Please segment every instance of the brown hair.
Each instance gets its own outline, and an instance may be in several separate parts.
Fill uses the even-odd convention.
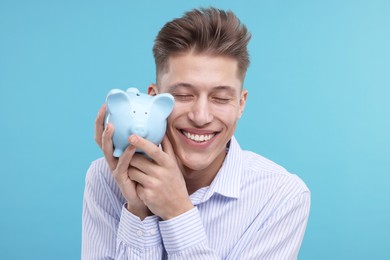
[[[244,26],[232,11],[225,11],[210,7],[208,8],[195,9],[189,12],[185,13],[183,17],[175,19],[165,24],[156,37],[153,50],[156,65],[157,81],[159,73],[167,69],[167,63],[170,56],[188,51],[194,51],[198,54],[202,53],[215,56],[223,56],[230,57],[238,61],[239,75],[243,80],[250,62],[247,46],[251,36],[245,25]]]

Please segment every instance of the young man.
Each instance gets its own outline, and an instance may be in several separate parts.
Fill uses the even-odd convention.
[[[103,131],[104,105],[99,111],[96,122],[95,139],[104,152],[105,158],[94,161],[87,172],[83,212],[82,259],[296,259],[308,219],[310,204],[310,192],[301,180],[276,164],[254,153],[242,150],[233,135],[238,121],[244,110],[248,92],[242,88],[249,61],[247,49],[250,34],[233,13],[210,8],[192,11],[166,24],[158,34],[153,50],[156,63],[157,84],[148,86],[148,93],[152,95],[169,91],[175,98],[175,107],[168,120],[167,131],[162,144],[162,149],[136,135],[129,136],[130,145],[119,159],[112,157],[113,147],[111,139],[114,129],[110,124]],[[135,153],[135,148],[141,148],[150,158]]]

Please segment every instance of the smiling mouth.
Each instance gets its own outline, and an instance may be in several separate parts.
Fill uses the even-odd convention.
[[[183,130],[180,130],[183,135],[187,137],[187,138],[191,140],[199,143],[206,142],[210,140],[217,134],[216,132],[209,134],[194,134],[187,132]]]

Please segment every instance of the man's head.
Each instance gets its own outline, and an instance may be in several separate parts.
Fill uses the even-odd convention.
[[[166,24],[159,33],[153,50],[156,59],[157,79],[157,86],[152,84],[147,91],[152,95],[163,92],[171,93],[175,99],[175,104],[172,114],[168,117],[167,135],[174,149],[177,158],[181,165],[188,184],[188,179],[193,178],[198,180],[204,178],[203,185],[206,185],[221,166],[226,154],[226,146],[234,133],[237,123],[243,112],[246,103],[247,91],[243,89],[243,82],[249,62],[247,47],[250,35],[244,25],[242,25],[232,12],[226,12],[212,8],[208,9],[195,10],[185,14],[183,18],[176,19]],[[208,173],[193,176],[193,172]]]
[[[247,49],[247,45],[251,37],[247,29],[231,11],[225,11],[212,8],[206,9],[196,9],[186,13],[183,17],[175,19],[164,26],[157,35],[153,49],[156,66],[157,80],[158,85],[160,74],[165,72],[168,68],[167,64],[170,57],[187,52],[192,52],[195,54],[203,54],[211,56],[222,56],[232,58],[238,62],[238,75],[243,82],[249,63],[249,55]]]

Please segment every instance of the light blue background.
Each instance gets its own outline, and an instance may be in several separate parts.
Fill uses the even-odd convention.
[[[369,0],[363,1],[145,1],[32,1],[0,0],[0,109],[2,113],[0,129],[0,259],[76,259],[80,258],[82,200],[85,174],[90,162],[102,154],[93,140],[95,116],[109,89],[134,86],[145,90],[148,84],[154,82],[154,63],[151,51],[154,38],[164,23],[194,7],[214,5],[221,8],[233,10],[253,33],[250,49],[252,63],[247,75],[245,86],[250,93],[246,112],[239,125],[237,135],[243,148],[255,151],[275,161],[301,177],[312,190],[312,211],[299,259],[390,259],[390,119],[390,1]]]

